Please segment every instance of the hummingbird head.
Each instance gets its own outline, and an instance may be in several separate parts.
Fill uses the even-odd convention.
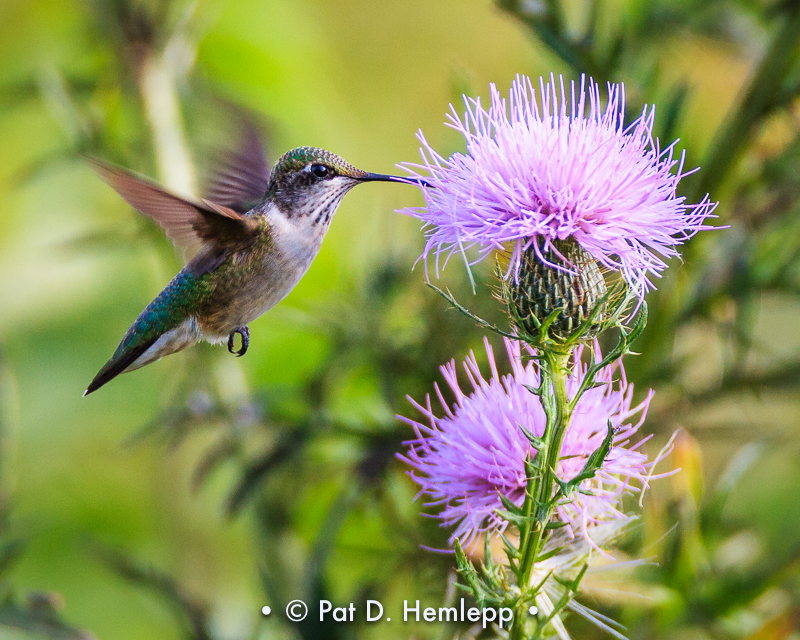
[[[307,217],[313,225],[328,224],[332,216],[345,194],[357,184],[370,181],[409,182],[405,179],[389,175],[371,173],[358,169],[339,156],[323,149],[311,147],[299,147],[285,153],[277,162],[271,172],[266,197],[267,201],[277,206],[287,218]]]

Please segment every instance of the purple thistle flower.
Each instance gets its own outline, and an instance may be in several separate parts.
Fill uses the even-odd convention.
[[[516,273],[522,253],[532,245],[541,261],[553,241],[571,238],[608,269],[620,270],[630,287],[642,297],[653,286],[650,277],[657,276],[666,266],[664,259],[679,255],[675,248],[700,230],[710,228],[703,223],[717,205],[706,198],[691,206],[675,193],[680,179],[692,172],[683,172],[684,154],[675,159],[675,142],[662,150],[652,135],[655,108],[644,107],[641,115],[628,126],[624,126],[624,87],[609,83],[607,106],[602,108],[599,86],[589,78],[588,92],[582,75],[579,92],[571,82],[568,96],[561,76],[557,85],[552,73],[549,83],[539,82],[539,102],[529,77],[517,75],[506,104],[494,84],[490,85],[492,106],[486,111],[480,100],[464,97],[467,111],[461,118],[452,105],[447,124],[465,136],[467,153],[456,153],[447,159],[438,154],[419,131],[423,163],[402,166],[415,178],[423,178],[431,188],[423,188],[426,207],[401,210],[423,221],[428,239],[422,257],[435,256],[437,275],[441,256],[479,246],[478,262],[495,249],[502,250],[513,242],[510,269]]]
[[[505,339],[505,345],[511,365],[510,375],[500,377],[489,342],[484,340],[492,377],[483,379],[474,354],[470,353],[463,366],[473,389],[467,396],[458,385],[455,360],[442,367],[443,375],[456,400],[454,407],[449,407],[437,384],[435,391],[445,413],[442,417],[435,416],[429,395],[425,407],[409,399],[425,417],[427,424],[399,416],[414,428],[417,439],[407,442],[407,454],[399,456],[412,467],[410,475],[429,499],[427,506],[442,506],[438,515],[444,526],[457,525],[450,541],[460,540],[463,546],[472,543],[484,531],[503,530],[507,524],[494,510],[502,508],[500,493],[521,506],[527,482],[524,460],[536,452],[518,424],[540,438],[544,433],[546,418],[540,399],[525,387],[539,385],[540,377],[538,366],[533,359],[524,364],[519,341]],[[591,528],[611,519],[625,517],[620,505],[622,493],[643,491],[652,476],[653,468],[670,451],[671,443],[651,462],[639,449],[650,436],[633,443],[633,439],[644,419],[653,391],[638,406],[632,407],[633,386],[627,382],[621,364],[619,380],[613,380],[616,367],[612,365],[601,370],[596,379],[601,385],[586,391],[577,404],[564,440],[557,472],[561,479],[569,480],[582,470],[588,456],[600,446],[606,435],[609,421],[617,429],[612,448],[603,466],[593,479],[582,482],[581,489],[590,490],[593,495],[575,494],[573,502],[557,507],[557,518],[568,523],[572,534],[582,533],[591,544]],[[574,364],[567,380],[567,394],[573,398],[588,368],[580,362],[582,346],[574,352]]]

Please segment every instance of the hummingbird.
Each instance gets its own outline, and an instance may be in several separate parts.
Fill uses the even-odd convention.
[[[228,155],[224,169],[216,173],[204,199],[188,199],[172,194],[155,183],[132,172],[98,160],[89,160],[100,177],[134,208],[155,220],[178,248],[186,249],[192,258],[131,325],[111,358],[100,370],[82,395],[91,394],[121,373],[132,371],[205,340],[213,344],[226,343],[230,352],[241,357],[248,349],[250,333],[248,325],[287,296],[311,267],[342,198],[356,185],[375,181],[413,183],[422,181],[360,170],[332,152],[313,147],[299,147],[286,152],[270,170],[258,139],[251,135],[242,150]],[[235,349],[235,335],[241,337],[241,349]]]

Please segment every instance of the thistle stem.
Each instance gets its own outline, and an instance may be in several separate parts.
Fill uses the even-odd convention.
[[[548,419],[543,439],[544,445],[537,453],[540,476],[538,483],[529,480],[524,508],[528,523],[520,533],[520,543],[519,586],[522,591],[515,608],[513,622],[509,634],[509,640],[526,640],[532,637],[528,633],[528,608],[534,594],[528,592],[532,587],[534,568],[544,540],[544,535],[557,501],[554,499],[556,471],[564,438],[570,422],[572,409],[566,390],[566,380],[571,350],[566,352],[555,352],[548,350],[541,354],[541,399]]]

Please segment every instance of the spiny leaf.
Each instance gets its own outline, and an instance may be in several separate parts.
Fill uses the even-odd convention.
[[[564,482],[555,477],[555,479],[560,491],[563,496],[568,498],[573,491],[577,490],[582,492],[578,487],[582,482],[593,478],[602,467],[612,447],[615,434],[615,428],[609,420],[607,434],[600,446],[590,454],[582,470],[568,482]]]
[[[571,580],[564,579],[554,575],[554,579],[560,584],[570,591],[576,593],[585,574],[588,569],[588,564],[584,563],[581,568],[577,576]]]
[[[503,541],[506,554],[509,558],[509,559],[518,560],[522,557],[519,551],[512,543],[503,533],[497,534],[500,536],[502,541]]]
[[[523,516],[523,510],[518,506],[510,499],[502,493],[498,493],[498,497],[500,498],[501,502],[506,510],[516,516]]]
[[[536,563],[550,558],[554,556],[563,550],[563,547],[559,547],[539,555],[536,558]]]
[[[523,516],[514,514],[505,510],[499,509],[495,509],[494,513],[504,520],[518,527],[524,526],[528,520]]]
[[[522,424],[517,423],[517,427],[520,429],[531,444],[537,451],[537,452],[545,447],[545,441],[541,438],[536,436],[531,432],[521,425]]]

